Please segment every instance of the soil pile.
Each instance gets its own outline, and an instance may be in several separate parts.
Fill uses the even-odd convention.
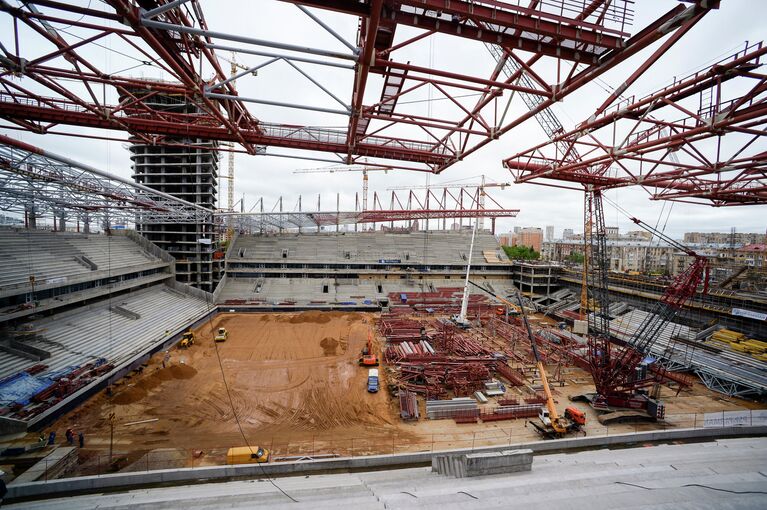
[[[138,386],[131,386],[124,389],[112,398],[112,403],[119,405],[125,405],[132,404],[141,400],[147,396],[147,391],[143,388],[137,385]]]
[[[336,356],[336,350],[339,344],[337,340],[331,337],[326,337],[320,342],[320,346],[323,348],[323,352],[324,356]]]

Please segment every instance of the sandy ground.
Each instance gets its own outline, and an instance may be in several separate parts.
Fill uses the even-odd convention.
[[[114,448],[122,469],[157,469],[165,467],[224,463],[226,448],[248,444],[269,447],[277,457],[327,453],[350,455],[467,447],[538,439],[535,431],[522,420],[460,425],[450,420],[425,420],[407,423],[400,421],[398,403],[387,394],[386,367],[381,367],[381,391],[377,394],[366,393],[367,370],[356,363],[373,323],[374,313],[305,312],[276,314],[221,314],[196,331],[197,343],[189,349],[172,348],[169,366],[162,368],[163,352],[153,357],[143,371],[121,381],[110,398],[103,392],[49,427],[61,436],[69,426],[86,434],[86,448],[81,451],[81,473],[101,472],[108,463],[109,415],[115,413]],[[601,426],[594,411],[583,404],[575,404],[587,413],[586,435],[601,435],[658,428],[695,426],[705,412],[745,409],[750,404],[737,399],[727,399],[698,385],[678,395],[665,387],[661,395],[667,406],[667,424]],[[575,368],[565,368],[554,391],[560,411],[570,404],[568,396],[593,391],[588,373]],[[230,336],[225,343],[213,343],[213,332],[219,327],[226,327]],[[506,397],[529,397],[531,388],[509,388]],[[500,339],[484,338],[492,344]]]

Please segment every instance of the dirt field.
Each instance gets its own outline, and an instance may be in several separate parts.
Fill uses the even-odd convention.
[[[366,430],[392,427],[397,417],[385,392],[370,394],[366,391],[367,371],[356,364],[372,324],[372,317],[366,314],[305,312],[296,314],[222,314],[196,331],[197,342],[190,349],[171,349],[168,367],[162,368],[163,353],[156,354],[141,374],[125,380],[115,388],[113,398],[100,395],[61,420],[53,427],[61,429],[74,424],[87,429],[90,435],[103,436],[108,428],[107,416],[114,411],[117,424],[157,419],[147,423],[118,427],[118,443],[131,448],[162,446],[202,449],[243,444],[243,438],[229,402],[229,394],[242,431],[250,444],[261,444],[286,435],[300,440],[306,437],[363,434]],[[219,327],[226,327],[230,335],[226,342],[214,344],[212,332]],[[94,447],[100,439],[95,437],[88,443]]]
[[[459,425],[450,420],[425,420],[408,423],[400,421],[398,403],[387,394],[386,367],[381,367],[381,391],[377,394],[366,393],[367,370],[356,363],[373,323],[375,314],[331,312],[305,312],[274,314],[221,314],[196,331],[197,343],[189,349],[172,348],[167,366],[162,366],[164,352],[154,356],[142,373],[123,379],[114,389],[112,398],[103,392],[56,422],[47,430],[57,430],[60,437],[69,426],[86,434],[86,447],[81,453],[81,473],[93,472],[104,465],[103,455],[109,447],[110,413],[115,414],[114,451],[124,457],[124,469],[156,469],[162,467],[223,463],[226,448],[247,444],[269,447],[277,455],[328,453],[351,455],[476,446],[538,439],[533,429],[522,420]],[[704,412],[744,409],[749,404],[736,399],[729,400],[698,385],[677,396],[666,388],[662,395],[667,407],[667,427],[692,427]],[[570,404],[568,396],[593,390],[588,373],[570,367],[562,375],[563,385],[554,388],[560,410]],[[600,435],[657,428],[656,424],[601,427],[593,410],[579,404],[587,413],[587,435]],[[226,326],[230,336],[225,343],[213,343],[213,330]],[[506,397],[523,396],[525,389],[509,388]]]

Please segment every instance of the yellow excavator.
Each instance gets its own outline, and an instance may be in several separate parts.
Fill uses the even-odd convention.
[[[520,294],[518,292],[517,297],[523,320],[529,338],[546,399],[546,405],[541,410],[538,417],[541,423],[533,421],[529,422],[539,433],[543,437],[548,439],[561,438],[571,432],[578,431],[586,424],[585,413],[576,407],[567,407],[564,417],[559,415],[554,402],[544,365],[542,361],[523,306]]]
[[[178,346],[185,349],[191,347],[195,342],[195,336],[192,330],[190,329],[182,334],[182,338]]]

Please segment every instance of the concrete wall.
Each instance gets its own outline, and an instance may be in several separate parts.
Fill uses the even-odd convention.
[[[188,484],[202,480],[215,481],[271,477],[315,473],[365,471],[380,469],[393,469],[431,465],[432,452],[419,452],[390,455],[381,455],[296,462],[174,469],[101,475],[24,483],[9,487],[7,500],[20,500],[43,499],[48,497],[118,490],[147,486]],[[631,445],[637,443],[660,442],[679,440],[714,440],[720,438],[746,436],[767,436],[767,426],[752,426],[699,429],[685,429],[546,441],[478,448],[471,450],[452,450],[438,453],[460,454],[497,452],[515,449],[528,449],[535,453],[539,453]]]

